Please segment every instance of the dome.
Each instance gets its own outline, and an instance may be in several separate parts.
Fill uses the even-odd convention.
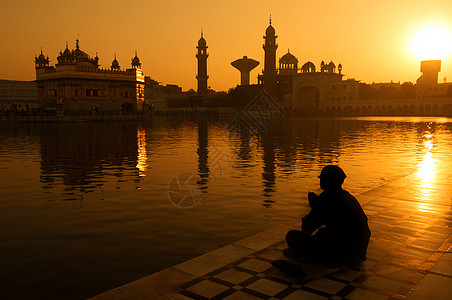
[[[280,63],[289,64],[293,64],[298,63],[298,59],[288,51],[285,55],[281,57],[279,61]]]
[[[205,39],[201,36],[201,37],[198,42],[198,46],[201,47],[206,47],[206,43],[207,44]]]
[[[137,56],[137,52],[135,49],[135,56],[132,60],[132,67],[141,67],[141,65],[139,57]]]
[[[35,55],[35,63],[36,65],[41,67],[44,66],[48,66],[49,62],[49,58],[48,57],[46,58],[43,54],[42,49],[41,47],[41,52],[39,56],[37,58]]]
[[[41,53],[40,54],[37,58],[37,60],[40,60],[41,61],[46,59],[44,55],[43,54],[42,50],[41,48]]]
[[[116,54],[115,53],[114,60],[112,62],[111,69],[114,70],[119,70],[120,68],[119,63],[116,58]]]
[[[271,24],[267,27],[266,32],[266,36],[274,36],[275,34],[275,30],[272,26]]]
[[[77,48],[73,51],[73,55],[75,56],[77,60],[84,59],[90,59],[89,55],[83,51]]]
[[[310,61],[309,61],[303,65],[301,71],[302,69],[302,73],[311,73],[316,71],[315,64]]]
[[[90,59],[90,56],[86,53],[84,51],[80,50],[79,43],[79,39],[77,39],[76,42],[76,49],[72,51],[72,53],[77,60]]]
[[[66,47],[66,48],[62,54],[61,55],[61,56],[66,57],[70,57],[71,55],[71,54],[70,50]]]

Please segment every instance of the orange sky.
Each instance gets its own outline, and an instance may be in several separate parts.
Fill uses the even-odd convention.
[[[239,72],[229,63],[245,55],[262,63],[251,73],[251,83],[257,82],[257,74],[263,70],[263,37],[270,13],[278,36],[278,58],[287,53],[288,48],[299,60],[299,66],[310,60],[318,67],[322,60],[342,63],[346,78],[354,78],[364,82],[415,81],[419,76],[419,62],[410,51],[410,39],[419,29],[431,24],[439,24],[452,30],[452,0],[411,1],[399,0],[361,1],[351,0],[301,1],[297,0],[279,1],[260,0],[256,1],[169,0],[165,1],[133,0],[125,1],[115,0],[79,1],[72,2],[49,0],[16,0],[3,2],[1,6],[2,16],[0,20],[0,79],[35,80],[34,56],[38,54],[41,46],[54,65],[59,49],[64,50],[66,40],[71,48],[75,48],[75,40],[79,33],[81,49],[93,56],[98,52],[102,67],[109,68],[115,52],[121,67],[129,67],[136,48],[146,75],[165,84],[178,84],[185,90],[196,87],[196,66],[195,49],[202,27],[209,47],[208,72],[210,77],[208,83],[215,90],[226,90],[239,84]],[[441,82],[445,76],[452,82],[452,55],[442,61],[442,71],[439,76]]]

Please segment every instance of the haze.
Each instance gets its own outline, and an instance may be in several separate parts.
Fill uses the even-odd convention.
[[[178,84],[185,90],[196,89],[196,46],[202,27],[210,55],[208,61],[209,86],[215,90],[224,91],[239,84],[239,73],[229,63],[245,55],[262,63],[250,74],[251,83],[256,83],[257,74],[263,71],[263,38],[270,14],[278,37],[278,59],[289,50],[298,58],[301,65],[309,60],[319,65],[321,60],[343,64],[343,72],[347,78],[354,78],[364,82],[415,81],[419,76],[419,62],[410,49],[410,39],[425,26],[438,25],[451,30],[452,26],[452,1],[392,1],[324,1],[312,3],[304,1],[232,1],[223,2],[198,0],[194,1],[171,0],[167,1],[118,1],[110,0],[66,2],[51,0],[34,1],[28,0],[2,2],[0,62],[0,79],[35,80],[34,59],[42,46],[44,54],[49,56],[51,64],[55,64],[58,51],[63,50],[67,40],[70,48],[75,48],[75,40],[79,36],[81,49],[94,57],[98,51],[101,67],[109,68],[116,52],[121,67],[128,67],[136,49],[146,75],[165,84]],[[439,76],[441,82],[445,76],[452,80],[452,60],[450,55],[442,61],[442,71]]]

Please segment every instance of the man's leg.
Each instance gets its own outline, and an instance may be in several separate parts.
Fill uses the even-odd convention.
[[[307,246],[309,242],[309,238],[306,234],[301,231],[297,230],[291,230],[287,233],[286,238],[286,240],[288,247],[292,250],[297,252],[306,253],[307,249]]]

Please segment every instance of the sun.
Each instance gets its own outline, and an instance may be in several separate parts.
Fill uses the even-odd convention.
[[[412,38],[411,43],[411,51],[416,58],[420,60],[442,60],[448,57],[452,52],[452,33],[447,27],[439,25],[432,25],[423,28],[416,32]]]

